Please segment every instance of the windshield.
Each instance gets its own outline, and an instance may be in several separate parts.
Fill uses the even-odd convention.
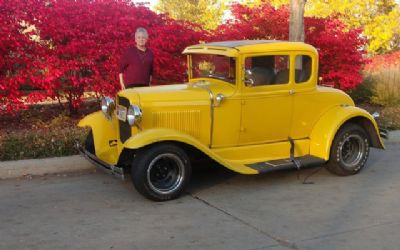
[[[222,80],[231,83],[235,84],[235,72],[236,58],[219,55],[199,54],[192,54],[192,78],[213,78]]]

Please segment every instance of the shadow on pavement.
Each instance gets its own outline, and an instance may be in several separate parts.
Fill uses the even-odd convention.
[[[294,169],[283,170],[275,171],[263,174],[251,175],[243,175],[232,171],[219,164],[212,162],[206,164],[193,166],[193,173],[188,188],[188,193],[192,194],[194,193],[198,193],[204,190],[209,189],[221,184],[232,184],[242,186],[247,189],[251,186],[256,187],[263,183],[266,186],[275,185],[300,184],[317,184],[318,181],[324,178],[335,177],[325,169],[325,165],[321,165],[310,168],[306,168],[298,170]]]

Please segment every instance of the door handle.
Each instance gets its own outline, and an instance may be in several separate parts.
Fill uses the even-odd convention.
[[[292,95],[296,93],[294,89],[290,89],[292,90],[289,90],[289,94]]]

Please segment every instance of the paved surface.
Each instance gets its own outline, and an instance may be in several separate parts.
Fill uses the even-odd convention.
[[[79,155],[72,155],[74,156],[57,157],[51,158],[37,159],[33,159],[13,161],[8,161],[0,162],[0,179],[4,179],[15,178],[21,177],[29,175],[37,175],[52,174],[73,172],[86,171],[94,170],[94,166],[83,157]]]
[[[389,141],[387,142],[399,143],[400,141],[400,130],[396,130],[394,131],[390,131],[389,134]]]
[[[308,179],[315,184],[302,184],[303,179],[318,169],[301,170],[299,180],[296,171],[288,171],[255,176],[238,175],[220,168],[210,168],[195,172],[188,194],[177,200],[161,203],[148,201],[137,193],[130,182],[122,182],[101,172],[89,174],[60,175],[0,181],[0,249],[241,249],[257,250],[320,249],[400,249],[400,181],[399,158],[400,144],[388,144],[385,151],[373,150],[366,167],[360,174],[349,177],[339,177],[332,175],[322,168]]]

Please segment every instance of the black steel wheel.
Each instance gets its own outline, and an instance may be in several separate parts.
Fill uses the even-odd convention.
[[[331,149],[330,158],[327,164],[327,169],[331,172],[335,174],[343,176],[356,174],[363,168],[368,158],[369,152],[369,142],[368,137],[364,129],[358,125],[354,124],[346,124],[339,130],[332,144]]]
[[[139,193],[152,200],[159,201],[164,201],[176,198],[183,192],[189,180],[191,173],[191,167],[189,159],[184,150],[174,144],[168,143],[163,143],[141,149],[136,154],[132,163],[131,172],[133,184]]]

